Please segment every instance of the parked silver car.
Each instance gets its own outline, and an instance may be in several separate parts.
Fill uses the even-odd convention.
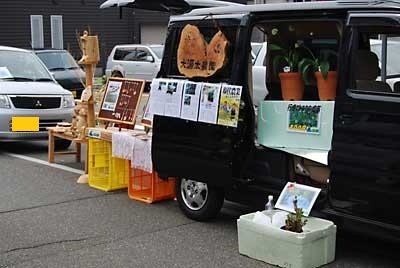
[[[150,83],[153,78],[155,78],[160,68],[161,61],[164,47],[161,45],[147,45],[134,44],[130,45],[118,45],[114,47],[107,60],[107,65],[105,73],[108,78],[110,76],[143,79]]]
[[[32,139],[40,139],[47,138],[47,134],[46,127],[55,126],[59,122],[66,121],[71,122],[72,118],[74,104],[74,99],[72,93],[62,88],[54,79],[46,67],[33,52],[16,48],[0,46],[0,141],[8,141]],[[39,131],[35,132],[12,132],[12,117],[39,117]],[[59,148],[69,146],[70,142],[63,140],[57,140],[55,145]]]

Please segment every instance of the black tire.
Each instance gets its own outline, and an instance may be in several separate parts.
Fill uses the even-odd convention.
[[[186,204],[184,200],[185,196],[184,196],[186,192],[182,190],[182,183],[183,179],[177,177],[176,184],[176,198],[180,208],[185,215],[189,218],[198,221],[206,221],[216,217],[220,210],[223,204],[224,200],[224,194],[223,189],[213,186],[207,185],[207,194],[205,199],[204,204],[200,209],[195,210],[191,208]]]
[[[68,149],[72,142],[73,141],[62,139],[59,139],[55,140],[55,150],[63,150]]]
[[[111,75],[112,77],[116,77],[123,78],[123,75],[118,71],[113,71]]]

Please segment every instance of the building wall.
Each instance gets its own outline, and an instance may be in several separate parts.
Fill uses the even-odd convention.
[[[30,15],[43,15],[44,47],[51,47],[51,32],[50,15],[62,15],[63,23],[63,32],[64,48],[69,50],[76,58],[80,58],[80,53],[78,42],[77,35],[82,33],[84,29],[89,29],[91,34],[99,35],[100,54],[101,60],[99,66],[105,68],[107,57],[116,44],[136,43],[140,43],[140,29],[142,24],[153,25],[167,25],[169,15],[156,12],[148,12],[140,10],[123,9],[121,19],[119,8],[99,9],[99,6],[106,0],[0,0],[0,45],[11,46],[25,48],[31,48],[31,28]],[[237,2],[245,3],[245,0],[231,0]]]
[[[11,46],[25,48],[31,48],[31,34],[30,15],[43,15],[44,47],[51,47],[51,34],[50,15],[63,15],[63,30],[64,48],[69,49],[76,58],[80,57],[77,35],[82,33],[84,29],[89,29],[91,34],[99,35],[100,52],[102,61],[100,65],[104,65],[107,56],[114,45],[122,43],[130,43],[134,42],[134,31],[132,26],[134,18],[129,10],[124,10],[122,19],[119,19],[119,9],[108,9],[102,10],[98,8],[104,0],[38,0],[33,1],[19,0],[0,0],[0,45]]]

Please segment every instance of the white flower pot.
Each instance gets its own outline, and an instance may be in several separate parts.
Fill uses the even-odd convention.
[[[336,225],[332,222],[327,220],[311,217],[307,217],[308,223],[303,227],[304,233],[296,233],[280,229],[272,225],[265,225],[252,222],[255,214],[251,214],[243,215],[237,220],[238,230],[238,235],[239,253],[265,262],[283,267],[298,268],[307,268],[318,267],[333,261],[335,257],[336,235]]]

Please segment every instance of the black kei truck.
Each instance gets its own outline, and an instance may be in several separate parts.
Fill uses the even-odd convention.
[[[397,209],[400,204],[400,1],[335,1],[231,6],[195,9],[188,4],[189,0],[147,0],[113,1],[104,2],[103,8],[118,5],[122,8],[139,8],[176,13],[170,19],[161,68],[158,74],[158,78],[188,79],[179,72],[177,54],[182,29],[189,24],[197,27],[207,43],[219,31],[223,32],[229,43],[224,64],[216,73],[208,77],[192,77],[192,81],[198,82],[221,83],[242,86],[241,101],[237,128],[156,115],[153,120],[152,158],[154,167],[162,178],[177,177],[176,186],[177,202],[185,215],[196,220],[206,220],[216,216],[225,200],[251,205],[258,209],[263,208],[269,194],[277,197],[288,181],[311,185],[322,189],[314,210],[333,220],[341,227],[400,241],[400,214]],[[337,85],[332,118],[330,148],[321,154],[324,160],[312,158],[310,154],[265,146],[259,143],[259,132],[264,127],[258,117],[261,113],[257,104],[252,101],[252,73],[251,44],[258,41],[267,42],[265,82],[268,92],[264,102],[282,101],[281,82],[274,68],[274,58],[279,51],[274,44],[288,47],[294,43],[299,47],[298,58],[310,52],[328,60],[330,70],[337,72]],[[309,77],[311,81],[305,82],[303,101],[320,101],[315,78]],[[307,51],[301,51],[301,47],[307,47]],[[287,120],[282,117],[274,120]]]

